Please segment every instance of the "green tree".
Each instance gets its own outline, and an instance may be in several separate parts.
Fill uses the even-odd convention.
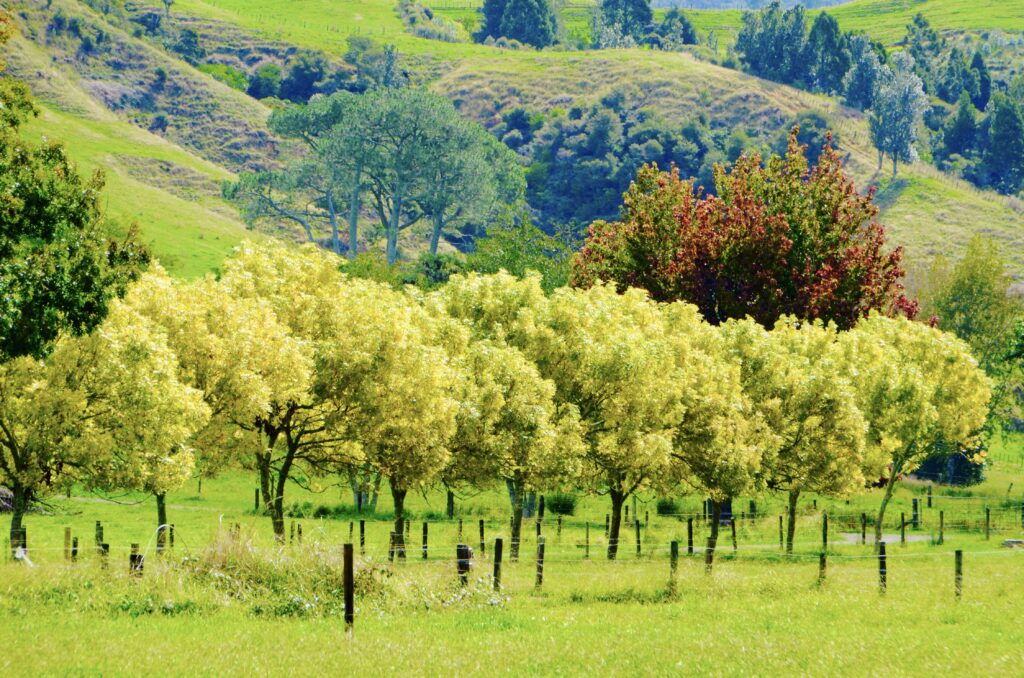
[[[507,3],[507,0],[484,0],[482,11],[484,19],[478,39],[481,41],[489,37],[497,39],[502,36],[502,21]]]
[[[306,102],[311,96],[317,92],[317,85],[327,77],[330,66],[322,55],[309,51],[302,51],[289,61],[287,67],[287,74],[280,80],[279,97],[298,103]]]
[[[975,51],[971,63],[970,68],[976,73],[979,85],[977,97],[973,100],[976,107],[980,112],[986,110],[989,101],[991,97],[992,79],[984,59],[980,51]]]
[[[870,108],[872,104],[878,81],[882,73],[882,65],[876,52],[873,48],[870,39],[864,35],[855,35],[850,40],[852,66],[843,78],[843,89],[844,99],[847,105],[863,110]]]
[[[915,63],[913,58],[905,52],[899,52],[892,57],[892,68],[884,67],[873,101],[869,121],[869,127],[872,141],[879,153],[879,170],[881,169],[884,156],[889,155],[893,164],[893,179],[896,175],[898,162],[910,163],[917,159],[918,122],[928,103],[921,80],[914,72]]]
[[[546,47],[554,43],[556,35],[556,20],[548,0],[507,0],[502,15],[500,30],[501,35],[538,48]]]
[[[946,156],[956,154],[965,156],[974,151],[977,145],[978,127],[975,108],[970,96],[966,91],[962,91],[960,97],[956,113],[945,127],[943,134],[943,146]]]
[[[989,108],[988,121],[988,137],[983,156],[983,170],[987,176],[988,183],[1003,193],[1013,194],[1024,188],[1024,113],[1020,104],[1005,94],[997,92],[992,97]]]
[[[261,99],[275,97],[279,96],[281,83],[281,68],[275,64],[262,64],[249,77],[247,92],[250,96],[256,99]]]
[[[816,16],[807,39],[806,58],[809,63],[809,73],[810,84],[818,90],[829,93],[837,93],[843,91],[843,80],[851,66],[851,57],[844,37],[835,18],[823,11]]]
[[[606,25],[617,25],[625,35],[631,36],[634,40],[638,40],[645,34],[653,19],[653,14],[651,9],[650,0],[602,0],[601,9]]]
[[[467,268],[483,273],[497,273],[503,270],[521,278],[533,271],[542,274],[542,285],[547,293],[566,284],[568,280],[570,258],[573,252],[564,240],[547,234],[534,225],[526,210],[519,214],[507,214],[489,226],[485,234],[476,240],[474,251],[467,256]]]
[[[990,396],[990,383],[965,343],[954,335],[902,318],[887,318],[874,314],[854,329],[841,335],[840,341],[848,376],[856,391],[858,406],[868,423],[865,477],[888,477],[875,527],[876,544],[881,541],[885,512],[898,479],[904,474],[913,472],[931,453],[933,441],[943,440],[963,451],[980,449],[976,437],[986,422]]]

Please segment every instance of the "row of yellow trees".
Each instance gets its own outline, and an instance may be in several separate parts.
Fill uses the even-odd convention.
[[[0,481],[32,498],[75,482],[102,489],[131,488],[154,493],[165,524],[163,496],[199,469],[206,475],[237,462],[255,469],[276,536],[284,539],[286,484],[315,484],[320,477],[370,473],[387,479],[394,502],[397,539],[401,539],[407,492],[439,480],[449,485],[507,483],[513,502],[512,552],[516,555],[526,493],[556,486],[606,493],[611,501],[610,559],[616,555],[622,505],[633,492],[648,487],[667,493],[690,487],[719,501],[768,488],[789,494],[791,544],[795,506],[801,491],[845,496],[884,476],[889,478],[875,528],[878,535],[896,477],[914,469],[938,437],[968,446],[985,421],[990,384],[961,341],[923,324],[873,315],[848,331],[785,318],[769,331],[749,319],[711,327],[688,303],[655,304],[639,289],[619,294],[610,286],[542,292],[539,277],[516,278],[506,274],[457,276],[436,292],[406,291],[343,275],[336,256],[312,248],[246,244],[225,262],[219,278],[177,282],[158,269],[146,274],[112,310],[99,330],[83,338],[63,338],[46,362],[23,357],[1,365],[0,422],[17,449],[0,469]]]

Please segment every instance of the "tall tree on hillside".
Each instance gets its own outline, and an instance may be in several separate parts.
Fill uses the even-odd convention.
[[[907,28],[907,51],[912,58],[912,68],[921,80],[926,92],[934,92],[935,86],[935,74],[939,64],[941,56],[945,50],[945,41],[939,33],[933,28],[922,13],[917,13]]]
[[[1024,188],[1024,110],[1019,102],[1004,94],[997,92],[991,98],[987,122],[988,128],[988,137],[983,156],[983,168],[988,184],[1007,194],[1013,194]]]
[[[624,34],[631,36],[634,40],[638,40],[645,34],[653,19],[653,14],[651,9],[650,0],[602,0],[601,9],[606,25],[617,25]]]
[[[759,155],[741,156],[731,169],[718,166],[714,177],[718,196],[696,196],[692,181],[681,181],[677,172],[664,173],[649,165],[643,168],[625,196],[620,222],[593,222],[586,242],[573,262],[571,283],[588,286],[600,280],[615,282],[620,288],[643,287],[658,301],[684,300],[696,305],[709,323],[718,325],[730,318],[751,317],[769,328],[783,315],[835,322],[842,330],[851,327],[874,308],[887,313],[913,314],[916,308],[903,294],[900,248],[888,251],[883,227],[875,220],[879,211],[870,194],[861,196],[845,173],[837,152],[829,146],[822,150],[818,166],[810,170],[794,129],[785,158],[773,155],[764,166]]]
[[[483,19],[483,23],[478,38],[480,41],[489,37],[497,39],[502,36],[501,29],[501,24],[507,2],[507,0],[484,0],[482,9]]]
[[[806,59],[807,29],[805,12],[801,5],[784,11],[777,0],[758,12],[745,11],[743,15],[743,25],[737,37],[736,48],[750,72],[758,76],[785,83],[793,83],[804,80],[808,74],[808,65]]]
[[[974,150],[977,145],[978,127],[975,107],[968,93],[964,90],[961,94],[956,112],[943,131],[943,150],[946,156],[956,154],[965,156]]]
[[[970,67],[977,75],[979,86],[977,98],[974,99],[974,104],[979,111],[985,111],[991,96],[992,86],[992,80],[984,59],[980,51],[975,51],[971,63]]]
[[[876,52],[873,48],[870,39],[864,35],[855,35],[850,40],[852,66],[843,79],[843,87],[844,99],[847,105],[863,110],[870,108],[872,104],[878,81],[882,72],[882,65]]]
[[[556,18],[548,0],[506,0],[500,26],[500,35],[539,48],[546,47],[554,43],[556,36]]]
[[[914,72],[915,60],[906,52],[899,52],[892,57],[892,68],[884,67],[872,105],[869,125],[872,141],[879,153],[879,170],[882,165],[884,156],[889,155],[893,164],[893,178],[896,177],[898,161],[909,163],[917,160],[918,122],[927,105],[927,97],[924,92],[922,81]]]
[[[807,41],[806,59],[809,63],[810,84],[818,90],[828,93],[837,93],[843,91],[843,80],[851,66],[851,59],[846,39],[841,32],[835,18],[823,11],[814,19]]]
[[[940,98],[949,103],[954,103],[959,99],[961,92],[967,92],[973,101],[980,98],[980,85],[978,72],[969,66],[964,55],[958,48],[954,47],[947,58],[946,68],[937,80],[936,92]]]

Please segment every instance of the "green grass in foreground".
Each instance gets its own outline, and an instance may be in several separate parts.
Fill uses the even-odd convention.
[[[465,592],[455,583],[453,558],[459,523],[442,520],[444,494],[435,491],[411,498],[413,546],[407,564],[386,565],[389,500],[382,496],[378,519],[367,523],[367,555],[357,558],[357,620],[354,640],[345,638],[338,592],[340,544],[348,540],[349,519],[303,520],[303,545],[274,546],[267,517],[251,514],[253,478],[241,470],[204,483],[200,498],[194,482],[168,500],[177,532],[175,554],[160,560],[153,553],[154,504],[143,497],[119,497],[120,505],[88,496],[52,499],[49,514],[33,514],[27,522],[35,569],[0,563],[0,672],[26,675],[63,673],[248,675],[254,673],[465,673],[658,674],[674,671],[720,675],[919,675],[936,672],[984,675],[1012,673],[1024,658],[1024,630],[1016,621],[1024,552],[1000,548],[1001,539],[1020,536],[1024,478],[1019,440],[996,441],[986,482],[970,490],[934,487],[933,509],[925,508],[925,484],[904,482],[889,513],[888,534],[914,497],[922,501],[922,524],[904,547],[890,536],[888,594],[878,594],[876,560],[870,548],[841,537],[859,524],[859,512],[877,509],[878,490],[845,501],[811,497],[802,500],[795,556],[784,558],[778,549],[779,496],[756,497],[761,519],[740,521],[737,552],[723,529],[713,576],[705,575],[701,555],[685,556],[686,523],[677,516],[656,516],[652,496],[641,496],[638,514],[651,513],[640,556],[635,555],[633,528],[625,529],[620,558],[612,563],[603,558],[606,497],[582,497],[575,516],[563,519],[561,535],[550,512],[544,522],[547,550],[543,588],[534,589],[535,530],[528,521],[521,562],[508,563],[507,499],[498,488],[458,499],[456,516],[463,521],[463,539],[478,548],[477,520],[487,521],[487,548],[477,555],[469,588]],[[489,555],[495,535],[507,539],[503,594],[491,592]],[[827,582],[817,584],[822,509],[829,511],[831,536]],[[94,520],[102,519],[112,552],[109,569],[101,569],[91,546]],[[335,488],[316,494],[289,488],[290,501],[332,505],[349,499]],[[141,542],[149,557],[141,579],[127,576],[128,542]],[[683,542],[676,595],[668,595],[668,541]],[[81,538],[79,563],[67,565],[61,556],[64,525]],[[963,600],[953,594],[953,549],[965,550]],[[420,520],[430,520],[430,560],[419,558]],[[939,509],[945,512],[946,544],[934,544]],[[993,533],[987,542],[982,531],[985,506],[991,508]],[[699,497],[683,497],[680,512],[697,513]],[[584,561],[585,523],[590,522],[591,558]],[[227,532],[235,522],[242,524],[241,540],[232,542]],[[699,549],[707,533],[699,519],[694,534]]]

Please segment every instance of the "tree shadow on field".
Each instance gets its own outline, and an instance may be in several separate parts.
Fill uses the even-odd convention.
[[[874,202],[882,212],[886,211],[896,203],[910,185],[910,181],[906,179],[901,178],[885,181],[880,187],[878,181],[879,175],[876,171],[869,184],[879,186],[877,193],[875,195]]]

